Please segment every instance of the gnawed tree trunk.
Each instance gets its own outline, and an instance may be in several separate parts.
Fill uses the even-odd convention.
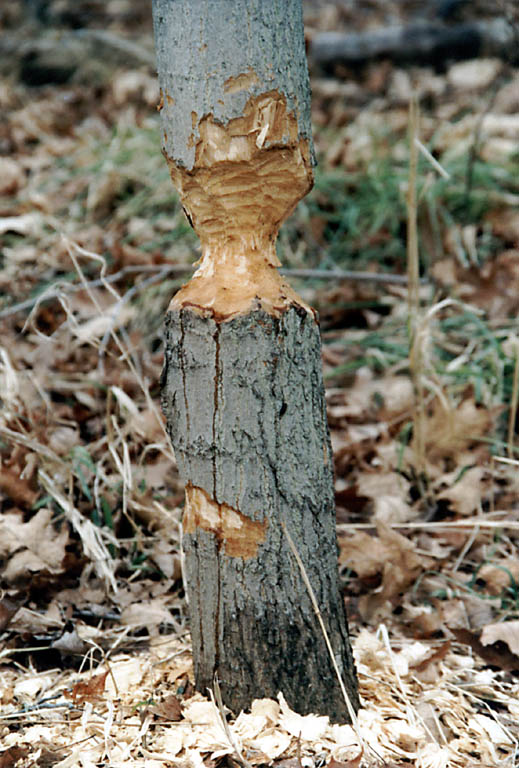
[[[281,690],[291,706],[301,713],[320,712],[338,720],[348,720],[347,710],[308,592],[288,543],[285,525],[300,555],[314,591],[353,707],[358,706],[355,676],[342,597],[338,585],[332,462],[321,370],[319,329],[313,312],[279,275],[275,244],[278,227],[312,185],[312,149],[309,113],[309,93],[300,0],[154,0],[153,4],[166,158],[187,214],[202,242],[202,259],[196,275],[173,299],[168,314],[162,403],[186,492],[184,542],[196,685],[204,692],[218,676],[224,702],[235,711],[248,707],[255,697],[275,697]]]

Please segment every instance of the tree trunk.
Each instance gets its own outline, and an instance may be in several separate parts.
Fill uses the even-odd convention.
[[[155,0],[153,5],[166,159],[187,214],[202,242],[202,259],[194,278],[176,294],[168,312],[162,403],[187,495],[183,523],[196,685],[203,693],[218,676],[224,702],[235,711],[248,707],[255,697],[275,697],[281,690],[292,707],[301,713],[318,712],[339,721],[350,719],[312,603],[285,531],[294,540],[311,584],[353,707],[358,708],[356,682],[343,603],[338,584],[332,462],[321,372],[319,329],[313,312],[280,276],[274,243],[280,224],[311,187],[313,157],[309,113],[309,94],[300,0]]]

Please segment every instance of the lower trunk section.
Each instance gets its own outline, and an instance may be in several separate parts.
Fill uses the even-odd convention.
[[[319,328],[313,316],[295,305],[276,318],[260,309],[219,323],[210,316],[188,308],[171,311],[167,317],[166,361],[163,376],[163,405],[181,476],[186,483],[186,508],[184,518],[184,543],[196,685],[204,693],[218,676],[224,702],[235,712],[248,707],[254,698],[275,697],[281,690],[291,707],[302,714],[313,712],[329,715],[336,722],[350,719],[311,601],[283,529],[284,524],[296,546],[316,596],[340,671],[354,707],[358,707],[356,680],[342,598],[338,586],[332,459],[326,417],[321,368]]]

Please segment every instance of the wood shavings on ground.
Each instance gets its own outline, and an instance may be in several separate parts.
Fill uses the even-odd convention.
[[[477,661],[458,647],[443,643],[403,641],[392,649],[385,626],[375,632],[365,629],[353,640],[362,701],[357,727],[330,722],[328,717],[313,715],[302,716],[291,710],[280,692],[277,701],[265,699],[254,701],[249,712],[241,712],[236,718],[225,712],[232,740],[223,726],[222,713],[212,700],[192,691],[188,678],[192,673],[189,643],[178,636],[154,638],[146,650],[115,655],[96,670],[79,673],[50,670],[43,675],[26,670],[25,677],[4,666],[0,686],[1,713],[0,718],[0,759],[16,747],[25,755],[19,766],[35,765],[42,751],[55,754],[54,768],[99,766],[157,768],[180,765],[189,768],[214,765],[227,758],[240,765],[265,765],[296,758],[304,768],[313,768],[333,761],[348,766],[416,766],[420,768],[460,768],[516,765],[519,738],[518,709],[519,682],[499,672],[483,671]],[[433,678],[427,673],[434,666]],[[172,707],[172,697],[179,707]]]

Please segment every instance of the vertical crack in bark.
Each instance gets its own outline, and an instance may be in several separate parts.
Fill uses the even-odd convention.
[[[187,438],[188,444],[190,441],[190,414],[187,394],[186,377],[186,370],[187,364],[185,350],[185,338],[184,315],[183,311],[179,312],[180,324],[180,329],[181,333],[180,338],[180,355],[179,353],[180,364],[183,386],[183,393],[186,423]]]
[[[203,619],[204,613],[200,605],[194,615],[198,612],[199,626],[198,630],[199,632],[200,656],[201,661],[205,658],[205,634],[203,630]],[[195,538],[193,542],[193,546],[196,552],[196,557],[199,563],[196,572],[197,585],[196,592],[196,599],[200,601],[202,593],[201,582],[202,566],[200,566],[200,551],[198,542]]]
[[[213,681],[218,672],[220,659],[220,649],[219,645],[220,635],[220,618],[221,614],[220,610],[220,606],[222,583],[222,576],[221,571],[222,561],[220,557],[217,557],[217,585],[216,606],[216,610],[214,632],[214,660],[213,673],[211,683],[211,688],[213,688]]]
[[[217,485],[217,427],[216,422],[219,403],[218,402],[218,393],[220,374],[220,327],[217,322],[214,335],[215,347],[215,363],[214,386],[214,405],[212,425],[212,439],[213,455],[212,459],[213,465],[213,491],[212,495],[215,501],[218,501],[216,483]]]

